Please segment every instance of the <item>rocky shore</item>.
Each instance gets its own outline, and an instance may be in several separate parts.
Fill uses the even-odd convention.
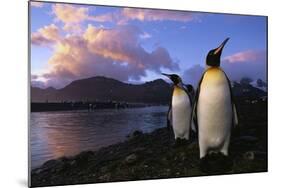
[[[230,148],[230,157],[226,160],[230,161],[230,168],[224,169],[219,168],[208,172],[204,171],[200,168],[199,151],[197,139],[194,136],[192,143],[183,143],[175,145],[173,135],[165,128],[158,129],[151,133],[144,133],[137,131],[130,135],[125,142],[120,143],[103,148],[97,151],[86,151],[71,157],[64,157],[57,159],[48,161],[38,168],[31,171],[31,183],[32,187],[57,185],[76,184],[138,180],[166,178],[187,177],[217,174],[250,173],[249,172],[267,172],[267,101],[248,101],[242,100],[237,102],[237,106],[239,113],[240,127],[233,131]]]

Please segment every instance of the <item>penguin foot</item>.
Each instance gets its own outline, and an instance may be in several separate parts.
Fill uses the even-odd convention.
[[[181,146],[190,144],[190,140],[178,138],[176,138],[174,145],[174,147],[180,147]]]
[[[232,170],[233,162],[231,158],[227,156],[226,156],[220,152],[218,153],[210,153],[208,154],[200,160],[200,170],[205,173],[212,174],[219,174],[231,171]]]

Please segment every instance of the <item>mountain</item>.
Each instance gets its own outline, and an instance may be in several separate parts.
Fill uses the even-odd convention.
[[[137,85],[125,83],[119,81],[114,79],[98,76],[74,81],[68,85],[61,89],[49,88],[43,89],[35,87],[31,87],[31,102],[44,102],[48,101],[50,102],[73,101],[119,101],[137,103],[166,103],[170,100],[172,89],[171,85],[167,83],[163,80],[159,79],[149,82],[142,84]]]
[[[267,92],[264,90],[258,87],[256,87],[250,84],[243,84],[235,82],[234,82],[232,87],[233,95],[237,97],[248,97],[257,98],[265,96],[267,96]]]
[[[35,87],[31,87],[31,102],[45,102],[80,101],[114,101],[123,102],[140,103],[167,104],[170,102],[172,89],[171,85],[161,79],[156,80],[142,84],[132,84],[124,83],[114,79],[105,77],[98,76],[74,81],[68,85],[61,89],[56,89],[52,87],[44,89],[39,88]],[[266,96],[267,92],[261,89],[250,84],[244,84],[233,82],[232,88],[234,96],[239,97],[259,97]]]
[[[267,92],[267,83],[261,79],[257,79],[257,80],[252,81],[250,84],[255,87],[264,91]]]

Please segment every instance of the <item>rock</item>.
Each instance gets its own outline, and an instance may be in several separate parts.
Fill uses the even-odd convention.
[[[243,155],[243,158],[247,160],[253,160],[263,158],[263,159],[267,158],[267,156],[266,152],[256,151],[248,151],[247,153],[246,151]]]
[[[107,174],[103,175],[97,178],[99,179],[99,180],[103,182],[108,181],[110,180],[111,176],[110,174]]]
[[[241,143],[241,141],[246,142],[251,142],[251,143],[259,141],[257,140],[259,139],[253,136],[242,136],[234,140],[236,141],[240,141]]]
[[[134,149],[133,148],[133,152],[141,152],[145,150],[145,148],[143,147],[138,147]]]
[[[38,174],[42,172],[44,170],[42,168],[38,168],[33,170],[32,169],[32,174]]]
[[[161,160],[162,164],[164,165],[168,165],[169,164],[169,160],[165,157],[164,156]]]
[[[136,137],[142,135],[144,133],[142,131],[136,130],[135,132],[134,130],[133,136]]]
[[[132,154],[128,156],[127,156],[125,160],[125,163],[130,164],[134,163],[137,159],[137,158],[136,154]]]
[[[187,158],[185,153],[184,152],[180,152],[179,155],[179,159],[182,161],[186,160],[186,158]]]
[[[247,160],[254,160],[255,157],[254,152],[250,151],[247,152],[243,154],[243,158]]]
[[[188,150],[193,150],[198,149],[198,143],[199,142],[195,141],[191,143],[187,146]]]
[[[106,168],[108,167],[102,167],[100,170],[103,175],[108,169]]]
[[[62,164],[64,163],[62,159],[57,159],[59,160],[50,160],[46,162],[41,166],[43,167],[40,167],[40,171],[38,168],[37,172],[42,171],[48,170],[52,169],[51,170],[59,168],[64,165]]]
[[[174,147],[176,148],[179,147],[185,146],[189,144],[190,142],[190,141],[185,139],[177,138],[175,141]]]
[[[71,167],[72,166],[76,164],[76,160],[72,160],[70,163]]]

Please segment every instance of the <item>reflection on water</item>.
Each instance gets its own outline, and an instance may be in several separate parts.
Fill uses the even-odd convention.
[[[71,111],[49,112],[41,112],[31,113],[31,164],[32,168],[39,166],[48,160],[64,156],[69,156],[77,154],[85,150],[96,150],[101,147],[106,146],[125,140],[127,135],[130,134],[136,130],[141,130],[144,132],[150,132],[157,128],[162,127],[166,125],[166,114],[168,107],[159,106],[155,107],[149,107],[129,109],[111,109],[91,111]]]

